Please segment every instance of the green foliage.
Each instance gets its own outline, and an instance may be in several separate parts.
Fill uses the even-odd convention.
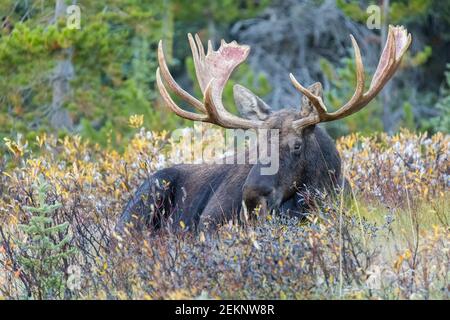
[[[433,1],[431,0],[410,0],[406,1],[400,0],[402,1],[392,1],[389,12],[390,18],[389,16],[390,22],[395,24],[419,19],[424,17],[429,9]]]
[[[223,0],[219,1],[203,0],[194,1],[190,3],[188,9],[184,0],[173,0],[177,19],[190,21],[201,18],[206,21],[209,20],[214,21],[220,24],[224,24],[232,22],[238,19],[244,19],[252,17],[258,12],[267,6],[270,2],[270,0],[263,0],[259,1],[249,0]]]
[[[446,133],[450,132],[450,62],[447,65],[447,70],[445,73],[445,81],[441,88],[440,98],[436,104],[436,108],[440,114],[439,116],[435,117],[430,120],[430,129],[435,132],[441,131]]]
[[[404,102],[403,107],[404,116],[403,119],[401,127],[413,130],[415,129],[415,123],[414,118],[412,105],[408,102]]]
[[[13,25],[11,33],[0,37],[0,75],[8,75],[0,78],[0,100],[1,122],[0,136],[7,136],[11,132],[19,132],[36,134],[52,129],[49,119],[53,111],[50,107],[52,99],[52,82],[53,70],[60,59],[69,59],[74,69],[74,76],[70,83],[69,97],[63,107],[68,110],[75,125],[74,130],[103,145],[107,144],[112,126],[117,133],[112,140],[113,146],[121,146],[132,131],[128,126],[127,121],[129,116],[136,113],[143,114],[147,126],[159,129],[171,121],[169,116],[160,118],[160,112],[153,112],[156,94],[154,88],[156,63],[155,44],[161,36],[160,24],[161,4],[144,4],[140,1],[114,1],[106,7],[93,3],[81,6],[82,20],[82,30],[71,30],[65,27],[65,18],[50,26],[38,22],[54,10],[50,4],[38,9],[32,6],[28,20],[20,21],[22,11],[17,7],[9,19]],[[70,57],[66,49],[74,50]],[[9,1],[10,12],[14,1]]]
[[[24,233],[26,241],[19,244],[20,248],[20,254],[18,257],[18,261],[21,267],[21,271],[29,277],[34,279],[34,290],[31,292],[34,298],[42,299],[63,298],[66,287],[66,277],[63,271],[68,259],[76,252],[76,248],[70,248],[69,245],[71,238],[68,222],[58,223],[54,218],[54,212],[62,206],[59,202],[51,205],[46,203],[47,192],[49,191],[49,185],[41,178],[33,185],[37,194],[37,207],[25,206],[24,209],[28,211],[31,216],[27,223],[19,225],[19,229]]]
[[[417,52],[411,59],[411,63],[412,65],[417,67],[418,66],[424,65],[430,58],[432,55],[432,50],[431,46],[425,46],[423,50]]]
[[[338,8],[342,10],[345,14],[345,15],[350,17],[354,20],[363,23],[366,21],[369,16],[365,9],[364,11],[360,5],[360,1],[353,1],[337,0],[336,3]]]
[[[433,0],[394,0],[390,1],[389,12],[389,17],[381,16],[381,21],[385,21],[388,17],[389,22],[394,24],[407,22],[407,21],[419,19],[425,16],[433,2]],[[337,0],[337,6],[348,16],[354,20],[362,23],[366,22],[369,15],[366,11],[367,7],[372,4],[379,4],[372,1],[360,1],[352,0],[348,1],[342,0]]]

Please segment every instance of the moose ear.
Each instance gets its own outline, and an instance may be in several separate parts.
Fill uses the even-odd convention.
[[[241,116],[251,120],[264,120],[270,115],[271,111],[270,107],[260,98],[248,89],[240,85],[234,85],[233,90],[234,97],[235,103],[239,112]]]
[[[314,95],[319,96],[322,98],[323,98],[323,90],[322,85],[320,82],[316,82],[308,87],[307,90],[314,94]],[[305,96],[303,94],[302,103],[302,107],[310,104],[309,99]]]
[[[317,82],[308,87],[308,90],[312,92],[314,95],[322,97],[323,95],[323,91],[322,84],[319,82]]]
[[[312,112],[316,112],[313,106],[307,97],[303,95],[301,103],[301,109],[300,113],[302,117],[306,117],[310,115]],[[307,89],[315,95],[320,97],[323,98],[323,90],[322,85],[320,82],[316,82],[308,87]]]

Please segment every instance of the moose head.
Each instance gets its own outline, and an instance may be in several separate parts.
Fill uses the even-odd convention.
[[[287,206],[291,209],[297,206],[296,195],[299,188],[331,191],[343,183],[340,158],[333,141],[317,124],[341,119],[359,111],[375,97],[398,69],[402,57],[411,43],[411,35],[402,27],[391,27],[369,90],[365,91],[365,73],[359,47],[355,39],[351,35],[356,65],[356,84],[353,96],[336,111],[330,113],[324,103],[321,83],[315,83],[307,88],[301,85],[291,73],[290,77],[293,85],[303,95],[299,109],[283,109],[275,112],[260,98],[241,85],[234,85],[234,99],[241,117],[228,112],[223,103],[222,96],[226,84],[235,68],[245,61],[251,49],[247,46],[222,41],[218,51],[214,50],[210,40],[206,52],[198,35],[188,35],[198,82],[203,95],[201,101],[182,89],[173,78],[168,69],[161,40],[158,49],[159,67],[156,72],[157,85],[166,106],[177,115],[186,119],[214,124],[228,129],[279,129],[279,170],[274,175],[261,175],[260,163],[249,165],[180,165],[157,172],[140,187],[136,195],[126,207],[121,219],[121,225],[130,221],[133,216],[148,216],[150,209],[156,202],[161,210],[151,213],[149,222],[160,224],[163,215],[170,215],[174,221],[183,221],[188,225],[214,225],[232,218],[233,213],[242,212],[243,203],[249,212],[259,207],[266,212]],[[197,111],[193,112],[180,108],[169,94],[167,88]],[[164,179],[170,183],[169,190],[162,190],[158,181]],[[187,193],[186,197],[181,196],[181,190]]]

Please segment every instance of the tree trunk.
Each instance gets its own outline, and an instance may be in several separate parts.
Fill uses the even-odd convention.
[[[217,34],[216,25],[213,17],[212,14],[208,14],[207,26],[208,34],[208,38],[212,43],[214,48],[216,46],[218,41],[217,36]]]
[[[61,56],[58,60],[52,78],[52,97],[50,121],[53,128],[58,129],[62,129],[73,130],[73,122],[68,111],[64,109],[64,105],[69,99],[70,91],[70,81],[74,76],[74,68],[72,62],[73,48],[69,48],[62,51]],[[53,23],[57,23],[58,19],[66,15],[66,7],[64,0],[56,0],[54,20]]]
[[[164,18],[162,22],[162,38],[164,39],[165,45],[164,50],[166,59],[169,65],[171,63],[173,55],[173,48],[174,26],[174,22],[172,2],[171,0],[163,0],[164,13]]]

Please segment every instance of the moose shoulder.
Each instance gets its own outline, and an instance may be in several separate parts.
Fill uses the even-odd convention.
[[[242,118],[227,112],[222,101],[223,90],[233,70],[247,58],[250,48],[233,42],[228,44],[223,41],[216,52],[209,41],[206,54],[200,37],[188,35],[198,81],[203,94],[202,102],[185,91],[175,82],[168,69],[160,41],[158,51],[159,67],[156,73],[158,88],[167,107],[179,116],[191,120],[211,123],[228,129],[250,129],[254,130],[269,129],[279,132],[277,143],[278,169],[275,174],[261,174],[263,164],[182,164],[158,171],[140,186],[136,193],[126,206],[116,228],[121,231],[128,223],[138,227],[146,225],[158,228],[170,217],[176,227],[182,222],[188,227],[212,228],[226,221],[242,218],[243,212],[251,214],[256,208],[263,214],[274,211],[285,211],[295,215],[302,211],[299,195],[309,190],[332,192],[343,183],[340,157],[333,141],[324,130],[318,127],[319,123],[341,119],[360,110],[372,100],[394,74],[411,42],[411,35],[402,27],[390,26],[386,44],[368,90],[364,92],[365,74],[357,41],[351,36],[355,54],[357,83],[354,94],[346,104],[334,112],[328,112],[323,101],[321,83],[316,83],[305,89],[291,73],[291,82],[303,95],[299,109],[285,109],[275,112],[261,99],[239,84],[234,87],[234,99]],[[198,112],[187,111],[178,107],[169,94],[164,83],[180,98],[195,108]],[[269,138],[269,145],[276,142]]]

